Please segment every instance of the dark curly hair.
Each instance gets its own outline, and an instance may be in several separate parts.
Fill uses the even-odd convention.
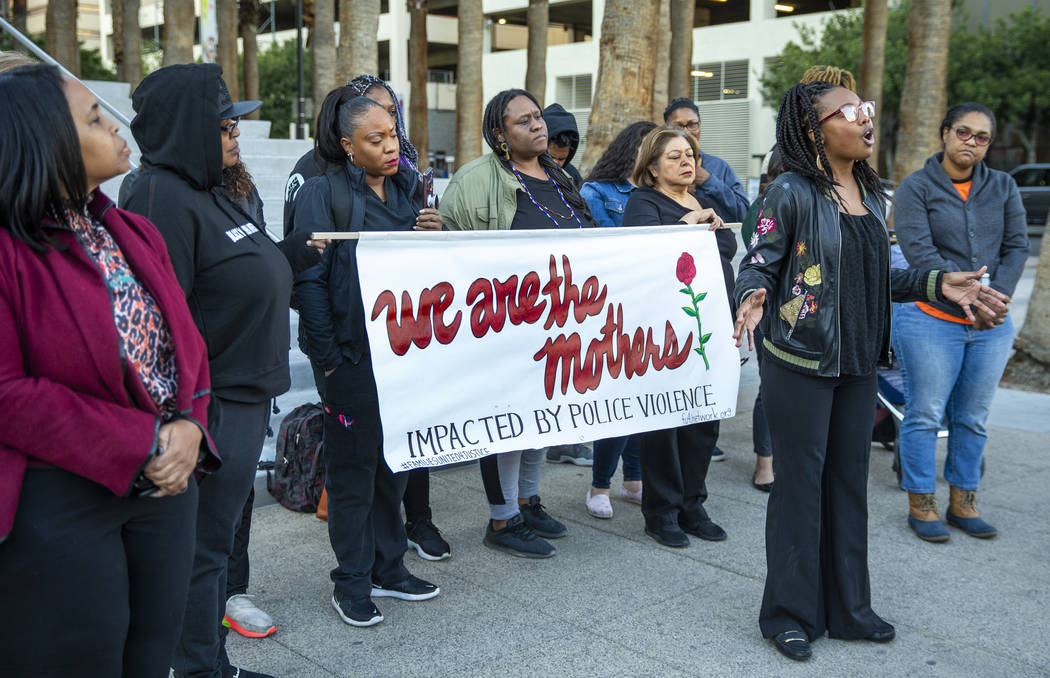
[[[674,99],[668,104],[663,113],[663,119],[666,124],[671,114],[675,111],[682,108],[687,108],[693,111],[699,118],[700,114],[697,106],[692,99],[684,97],[680,97]]]
[[[502,165],[510,171],[510,161],[502,151],[499,136],[505,136],[503,117],[510,101],[519,96],[524,96],[536,105],[537,109],[542,110],[536,98],[528,91],[521,89],[508,89],[497,94],[486,105],[483,116],[483,137],[490,148],[496,155]],[[590,210],[571,179],[562,168],[546,151],[539,156],[540,165],[560,189],[566,201],[579,216],[592,219]]]
[[[996,119],[994,113],[987,107],[979,103],[973,102],[967,102],[955,105],[948,110],[940,126],[939,132],[943,135],[946,130],[950,130],[960,118],[970,113],[978,113],[986,116],[989,120],[991,124],[991,131],[994,136],[996,129]]]
[[[785,94],[777,116],[776,129],[777,146],[782,154],[784,171],[793,171],[813,181],[821,191],[834,195],[841,205],[845,203],[834,187],[841,186],[833,177],[830,163],[826,155],[815,104],[830,91],[841,86],[821,81],[795,85]],[[859,185],[885,202],[886,196],[876,172],[865,160],[858,160],[853,163],[852,173]],[[813,142],[809,138],[808,133],[812,130],[814,137]]]
[[[626,181],[632,173],[639,148],[644,137],[658,125],[649,121],[638,121],[627,126],[613,140],[591,170],[586,179],[587,182],[619,182]]]

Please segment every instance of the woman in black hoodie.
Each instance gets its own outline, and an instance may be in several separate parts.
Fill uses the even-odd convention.
[[[160,69],[143,80],[132,99],[137,114],[130,127],[142,152],[142,172],[123,192],[123,207],[151,219],[163,235],[180,285],[186,294],[193,318],[207,345],[212,387],[207,426],[224,463],[220,471],[202,483],[198,510],[196,554],[181,639],[172,663],[176,676],[224,677],[235,673],[226,656],[220,623],[224,613],[226,569],[235,530],[252,485],[268,422],[269,400],[288,389],[290,382],[288,363],[289,327],[287,312],[292,274],[286,259],[253,215],[243,209],[223,186],[223,170],[239,162],[237,119],[259,107],[259,102],[232,102],[217,65],[186,64]],[[241,677],[263,675],[240,670]]]
[[[356,241],[337,241],[325,248],[322,261],[296,278],[295,294],[300,306],[300,345],[310,358],[323,402],[329,537],[339,565],[330,574],[335,585],[331,603],[343,621],[357,627],[371,626],[384,620],[371,597],[392,597],[413,602],[438,596],[439,588],[410,574],[405,567],[406,533],[399,508],[409,474],[392,472],[384,460],[377,393],[365,331],[365,320],[355,256]],[[296,198],[295,228],[306,232],[346,230],[398,231],[441,229],[440,217],[434,208],[417,209],[414,199],[419,173],[399,164],[399,143],[396,121],[385,108],[364,95],[338,103],[332,129],[318,130],[317,153],[330,169],[305,183]],[[350,213],[335,208],[344,197]]]

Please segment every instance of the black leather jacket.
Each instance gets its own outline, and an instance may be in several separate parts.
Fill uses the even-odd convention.
[[[749,250],[741,263],[734,294],[737,305],[760,287],[767,291],[763,328],[767,331],[762,346],[772,358],[796,371],[828,377],[837,377],[840,373],[839,277],[842,245],[838,204],[832,197],[821,192],[809,179],[789,171],[779,177],[765,190]],[[943,271],[890,269],[889,288],[883,292],[893,301],[946,301],[939,290]],[[883,202],[877,195],[865,194],[864,202],[869,211],[883,221]],[[889,330],[880,352],[880,363],[890,363]]]

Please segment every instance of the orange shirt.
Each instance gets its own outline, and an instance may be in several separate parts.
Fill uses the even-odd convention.
[[[931,316],[945,321],[968,325],[973,324],[969,320],[957,317],[935,308],[923,302],[915,302],[917,307],[924,312]],[[965,182],[952,182],[955,188],[964,202],[967,201],[972,185],[972,178]]]

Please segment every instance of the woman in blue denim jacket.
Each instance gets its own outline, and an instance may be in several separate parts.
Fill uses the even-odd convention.
[[[629,180],[642,139],[658,125],[647,121],[639,121],[630,125],[619,133],[594,166],[580,192],[587,203],[596,222],[602,227],[621,227],[625,207],[635,187]],[[624,460],[621,499],[637,504],[641,502],[641,471],[637,436],[626,436],[595,441],[592,471],[592,483],[587,495],[586,506],[592,516],[605,519],[612,518],[613,511],[609,498],[611,480],[622,454]]]
[[[589,174],[580,191],[586,201],[596,222],[602,227],[617,227],[621,225],[624,209],[629,198],[635,187],[628,178],[633,169],[638,149],[642,140],[647,133],[658,126],[650,121],[640,121],[631,124],[619,133],[599,159]]]

